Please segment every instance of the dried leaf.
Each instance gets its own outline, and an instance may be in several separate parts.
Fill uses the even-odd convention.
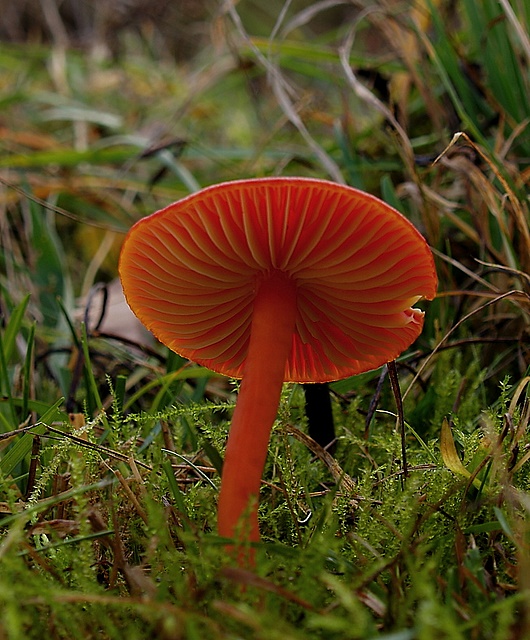
[[[441,429],[440,442],[440,447],[443,460],[447,468],[455,474],[470,478],[471,474],[464,466],[461,461],[456,449],[451,429],[448,420],[444,418]]]

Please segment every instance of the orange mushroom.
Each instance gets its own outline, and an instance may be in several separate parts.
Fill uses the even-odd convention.
[[[405,217],[382,201],[361,191],[323,180],[285,177],[234,181],[209,187],[137,222],[128,233],[120,257],[120,273],[126,298],[132,310],[160,341],[179,354],[224,375],[242,379],[225,454],[218,509],[218,533],[239,542],[260,540],[257,513],[259,491],[269,438],[284,381],[307,383],[332,381],[370,370],[393,360],[417,338],[423,327],[423,312],[412,307],[421,298],[434,298],[437,280],[432,253],[421,235]]]

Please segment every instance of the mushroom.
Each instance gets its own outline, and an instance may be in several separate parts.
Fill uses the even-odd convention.
[[[403,215],[374,196],[349,187],[322,180],[293,177],[280,177],[232,181],[208,187],[140,220],[130,230],[123,245],[119,269],[126,298],[133,312],[160,341],[182,356],[222,374],[242,380],[225,453],[218,508],[218,534],[239,543],[260,541],[257,515],[259,491],[270,436],[284,382],[324,383],[374,369],[396,358],[420,335],[423,324],[423,311],[412,307],[420,298],[432,299],[436,293],[437,279],[432,254],[423,237]]]

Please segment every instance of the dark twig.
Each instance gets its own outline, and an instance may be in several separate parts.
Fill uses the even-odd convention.
[[[367,440],[369,436],[370,425],[377,408],[381,394],[384,381],[388,372],[387,366],[383,366],[377,385],[376,390],[372,398],[366,415],[365,422],[364,439]]]
[[[397,408],[398,422],[401,434],[402,456],[403,477],[406,479],[408,476],[408,467],[406,455],[406,448],[405,425],[402,398],[400,389],[396,363],[395,361],[387,362],[388,373]]]

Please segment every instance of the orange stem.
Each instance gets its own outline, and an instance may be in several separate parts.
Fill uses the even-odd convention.
[[[266,458],[271,429],[276,417],[285,373],[286,362],[291,349],[296,316],[296,287],[284,274],[277,272],[261,281],[255,298],[249,347],[244,369],[243,379],[232,421],[225,455],[218,509],[218,529],[221,536],[234,539],[238,542],[256,542],[260,539],[257,514],[260,484]],[[243,565],[245,556],[240,554],[239,561]],[[252,563],[252,552],[245,560]]]

